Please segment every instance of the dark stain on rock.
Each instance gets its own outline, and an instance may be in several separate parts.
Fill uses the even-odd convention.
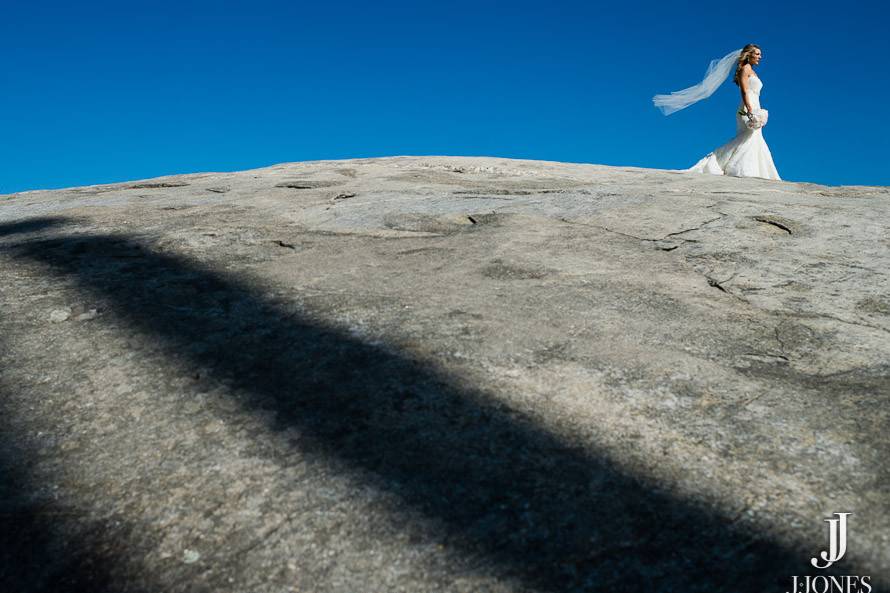
[[[866,313],[872,313],[884,315],[890,315],[890,304],[887,300],[872,296],[859,300],[856,304],[856,309]]]
[[[479,220],[475,214],[462,217],[448,216],[434,216],[417,213],[401,213],[384,216],[383,225],[390,229],[417,232],[428,232],[446,234],[450,234],[475,228]]]
[[[540,364],[547,363],[553,361],[569,361],[573,359],[569,342],[561,342],[554,344],[550,344],[542,348],[536,350],[532,353],[532,357],[535,363]]]
[[[482,275],[488,278],[500,280],[512,280],[539,279],[550,275],[551,271],[538,267],[533,267],[506,262],[500,259],[495,259],[482,269]]]

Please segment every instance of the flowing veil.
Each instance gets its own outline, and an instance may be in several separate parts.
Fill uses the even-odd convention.
[[[653,96],[654,105],[667,115],[683,109],[696,102],[706,98],[713,94],[718,87],[725,81],[729,74],[737,64],[742,50],[738,49],[729,53],[722,58],[712,60],[709,65],[704,78],[699,84],[679,91],[674,91],[668,95],[662,94]]]

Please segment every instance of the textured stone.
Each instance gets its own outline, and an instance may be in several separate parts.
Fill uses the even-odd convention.
[[[0,197],[0,472],[0,589],[13,591],[293,591],[346,592],[788,591],[794,574],[870,574],[875,591],[890,587],[890,308],[888,296],[890,188],[836,187],[630,168],[479,157],[393,157],[295,163],[236,173],[207,173]],[[824,518],[850,511],[847,557],[825,572],[808,562],[827,546]]]

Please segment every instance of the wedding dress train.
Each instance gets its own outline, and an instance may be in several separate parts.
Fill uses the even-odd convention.
[[[736,117],[736,136],[730,141],[711,152],[685,171],[699,173],[745,177],[756,177],[768,179],[780,180],[769,149],[763,137],[762,128],[750,129],[746,122],[747,118],[737,112]],[[757,76],[752,75],[749,79],[748,96],[753,112],[757,114],[760,109],[760,92],[763,85]],[[739,110],[744,110],[744,102],[740,102]]]

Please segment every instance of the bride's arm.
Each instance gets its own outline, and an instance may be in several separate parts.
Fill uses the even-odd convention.
[[[740,84],[739,85],[743,103],[746,109],[746,114],[752,114],[753,110],[748,95],[748,90],[749,78],[752,69],[749,64],[745,64],[739,80]]]

